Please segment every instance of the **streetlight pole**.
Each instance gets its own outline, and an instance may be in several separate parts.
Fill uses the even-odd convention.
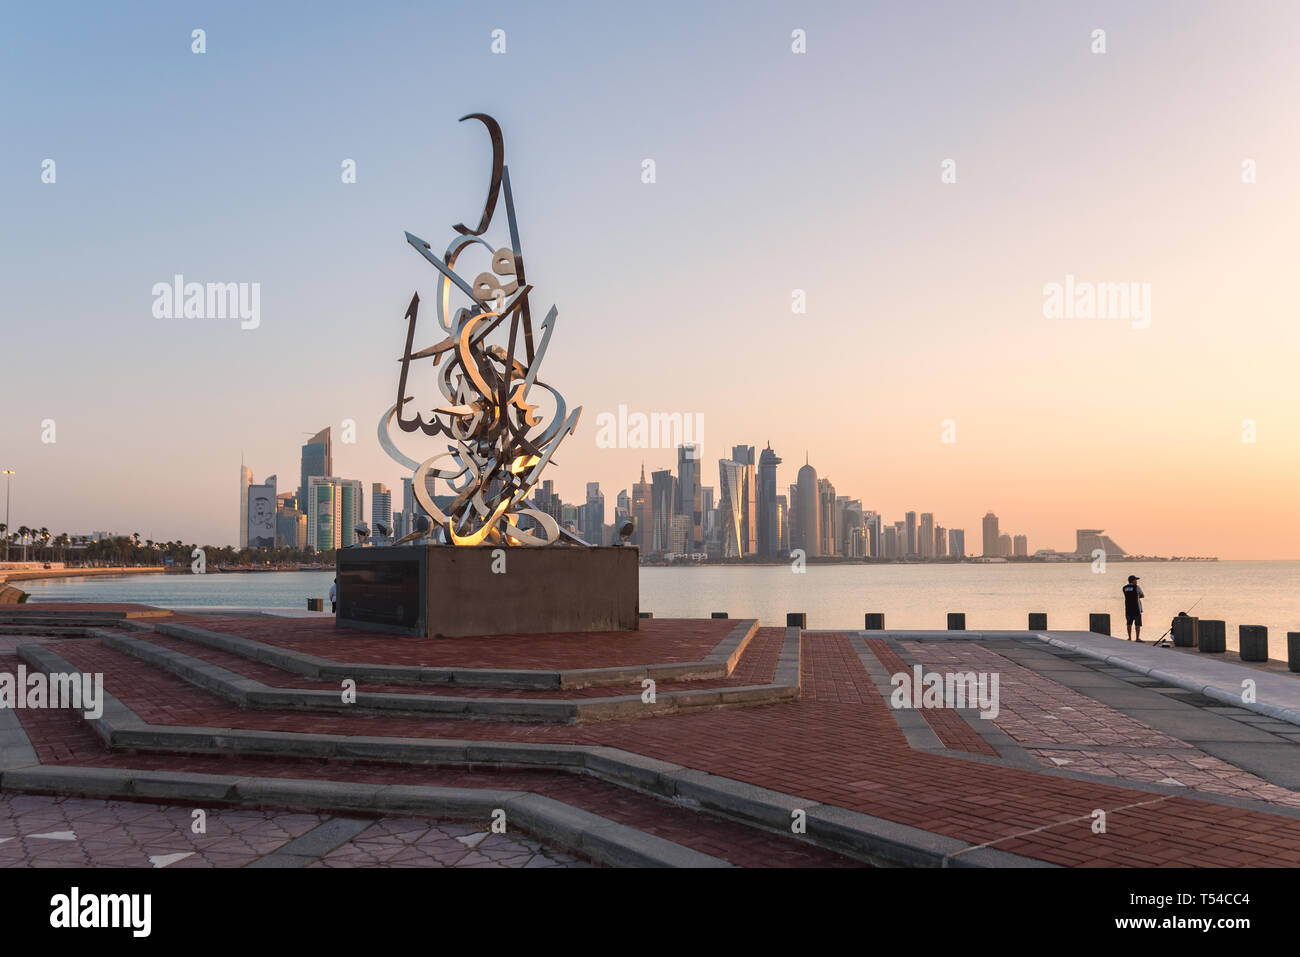
[[[9,559],[10,507],[10,496],[11,476],[16,472],[11,469],[4,469],[3,472],[6,478],[6,510],[5,533],[5,559],[7,563]]]

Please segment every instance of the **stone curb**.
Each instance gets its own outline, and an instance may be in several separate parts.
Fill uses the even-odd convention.
[[[519,791],[360,784],[292,779],[263,779],[221,775],[61,766],[0,771],[0,791],[32,794],[69,794],[106,799],[158,798],[180,803],[217,803],[248,806],[298,808],[446,819],[490,819],[496,810],[504,809],[507,822],[547,843],[583,854],[599,863],[620,867],[732,867],[731,863],[541,795]]]
[[[288,650],[263,642],[185,625],[164,622],[145,626],[164,635],[204,644],[294,673],[314,678],[347,678],[397,684],[437,684],[473,687],[562,689],[636,682],[648,677],[657,680],[702,680],[728,677],[758,628],[758,620],[741,620],[703,661],[554,671],[439,667],[432,666],[350,663]]]
[[[1258,700],[1248,703],[1244,702],[1240,696],[1214,685],[1204,684],[1195,679],[1139,664],[1117,654],[1112,654],[1072,643],[1043,633],[1036,633],[1035,637],[1049,645],[1156,679],[1163,683],[1195,692],[1225,704],[1255,712],[1294,725],[1300,725],[1300,709],[1288,708]]]
[[[161,609],[122,611],[89,611],[45,610],[37,603],[25,605],[23,611],[0,610],[0,623],[9,624],[20,624],[28,621],[49,623],[84,622],[101,625],[108,623],[127,620],[158,619],[172,617],[172,610]]]
[[[975,849],[966,842],[708,773],[610,747],[598,746],[369,737],[308,733],[192,727],[157,727],[148,725],[123,704],[112,700],[134,721],[106,730],[104,718],[87,720],[112,748],[189,753],[225,753],[458,765],[488,765],[502,767],[550,767],[573,772],[585,772],[609,782],[695,805],[751,826],[790,834],[791,811],[799,807],[807,812],[808,830],[801,838],[815,845],[880,863],[943,867],[952,854]],[[76,672],[67,662],[43,646],[24,645],[18,652],[40,652],[29,663],[55,670]],[[968,861],[973,866],[994,866],[986,856]],[[281,779],[257,782],[256,787],[275,789]],[[800,641],[799,628],[788,629],[786,641]],[[1026,857],[1023,866],[1052,866]],[[105,719],[110,715],[106,691]]]
[[[0,709],[0,772],[11,769],[39,765],[40,761],[15,711],[11,709]]]

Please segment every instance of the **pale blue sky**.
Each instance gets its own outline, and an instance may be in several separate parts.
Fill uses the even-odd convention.
[[[78,533],[97,528],[216,543],[236,540],[238,458],[294,487],[303,433],[356,419],[359,444],[335,447],[339,474],[398,487],[401,473],[373,442],[374,421],[392,400],[410,293],[432,297],[432,270],[403,242],[404,229],[444,247],[454,223],[479,215],[489,154],[481,127],[455,119],[482,110],[502,122],[534,297],[560,315],[544,376],[586,413],[551,474],[568,500],[599,479],[610,507],[639,467],[666,468],[672,451],[597,450],[595,416],[618,406],[706,416],[706,485],[732,444],[775,445],[791,481],[807,445],[820,472],[891,520],[914,508],[974,537],[985,507],[1037,547],[1071,545],[1076,526],[1104,526],[1132,550],[1272,557],[1265,519],[1293,521],[1296,452],[1294,296],[1276,289],[1296,255],[1296,5],[1285,3],[653,3],[10,4],[0,16],[0,182],[4,405],[0,420],[0,465],[16,468],[14,520]],[[1102,281],[1153,281],[1158,314],[1145,339],[1116,324],[1066,327],[1042,319],[1040,286],[1072,273]],[[262,326],[152,318],[150,287],[178,272],[192,280],[261,282]],[[1249,455],[1194,495],[1225,502],[1220,526],[1190,528],[1185,503],[1165,503],[1171,461],[1217,454]],[[1221,361],[1215,404],[1191,409],[1168,388],[1181,363],[1202,354]],[[1242,156],[1259,159],[1261,184],[1251,192],[1237,181]],[[1137,468],[1124,414],[1146,409]],[[1260,445],[1243,452],[1239,422],[1260,419]],[[938,448],[940,419],[958,420],[958,447]],[[958,184],[939,184],[939,162],[957,158]],[[808,315],[790,314],[793,288],[808,290]],[[1108,53],[1090,54],[1089,33],[1106,28]],[[791,54],[792,29],[807,30],[808,54]],[[344,158],[357,160],[358,183],[339,182]],[[206,29],[207,53],[190,53],[192,29]],[[43,159],[57,161],[57,184],[40,183]],[[40,443],[43,418],[57,421],[57,443]],[[506,30],[507,54],[489,52],[494,28]],[[640,182],[642,159],[656,160],[658,182]],[[1243,335],[1244,302],[1262,326]]]

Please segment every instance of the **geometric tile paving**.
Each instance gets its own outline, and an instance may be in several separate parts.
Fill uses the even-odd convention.
[[[548,849],[526,836],[487,833],[470,825],[453,822],[435,824],[415,820],[383,819],[307,867],[464,867],[468,868],[503,867],[583,867],[591,865],[563,852]]]
[[[1300,808],[1300,795],[1249,773],[1096,700],[1022,666],[974,642],[911,642],[901,644],[925,666],[939,670],[999,672],[1000,676],[1000,714],[993,722],[1018,741],[1030,746],[1026,749],[1044,765],[1135,781],[1163,784],[1197,791],[1246,798]],[[1084,751],[1031,746],[1048,743],[1090,746]]]
[[[192,808],[158,804],[29,795],[0,795],[0,867],[101,867],[184,868],[243,867],[279,849],[329,820],[328,815],[236,809],[208,809],[203,833],[193,833]],[[389,866],[459,867],[582,867],[591,865],[563,852],[549,850],[524,835],[489,834],[471,825],[385,817],[326,855],[327,867],[363,866],[375,860]]]

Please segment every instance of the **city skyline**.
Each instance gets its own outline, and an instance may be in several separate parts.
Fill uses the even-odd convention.
[[[232,543],[230,465],[242,452],[256,475],[293,487],[302,427],[335,428],[334,474],[399,488],[401,477],[374,441],[376,419],[390,404],[408,289],[432,290],[402,233],[473,214],[488,147],[454,119],[481,108],[510,128],[522,235],[562,315],[548,372],[584,417],[547,474],[571,502],[594,480],[612,497],[646,466],[673,469],[674,449],[601,448],[596,418],[619,409],[699,416],[706,464],[726,455],[720,436],[778,448],[788,464],[813,449],[823,474],[891,517],[923,505],[937,516],[960,516],[970,536],[987,508],[1016,503],[1015,531],[1064,548],[1080,524],[1110,528],[1131,552],[1293,560],[1299,549],[1281,529],[1300,527],[1300,412],[1286,388],[1300,335],[1283,284],[1298,247],[1288,214],[1300,201],[1300,134],[1283,122],[1300,88],[1288,39],[1300,26],[1300,9],[1270,2],[1230,13],[1204,3],[1101,4],[1067,12],[1024,5],[944,8],[942,36],[904,5],[806,10],[759,3],[744,18],[681,3],[623,12],[614,27],[580,7],[550,12],[507,3],[491,11],[367,10],[322,3],[309,19],[267,9],[252,28],[236,10],[177,14],[165,8],[79,11],[75,34],[31,8],[15,10],[0,60],[10,91],[41,75],[42,97],[6,99],[10,147],[0,161],[9,303],[6,380],[0,466],[14,469],[12,521]],[[175,278],[259,285],[259,323],[156,316],[152,289]],[[1139,318],[1051,318],[1045,289],[1150,284]],[[443,70],[478,77],[474,90],[429,85],[418,53],[437,38]],[[68,236],[89,249],[69,282]],[[207,29],[206,53],[191,53],[190,30]],[[791,52],[791,30],[806,31],[807,53]],[[491,53],[492,29],[508,35],[506,54]],[[1096,28],[1107,30],[1106,53],[1089,49]],[[57,162],[57,180],[42,182],[44,160]],[[337,438],[350,419],[356,443]]]

